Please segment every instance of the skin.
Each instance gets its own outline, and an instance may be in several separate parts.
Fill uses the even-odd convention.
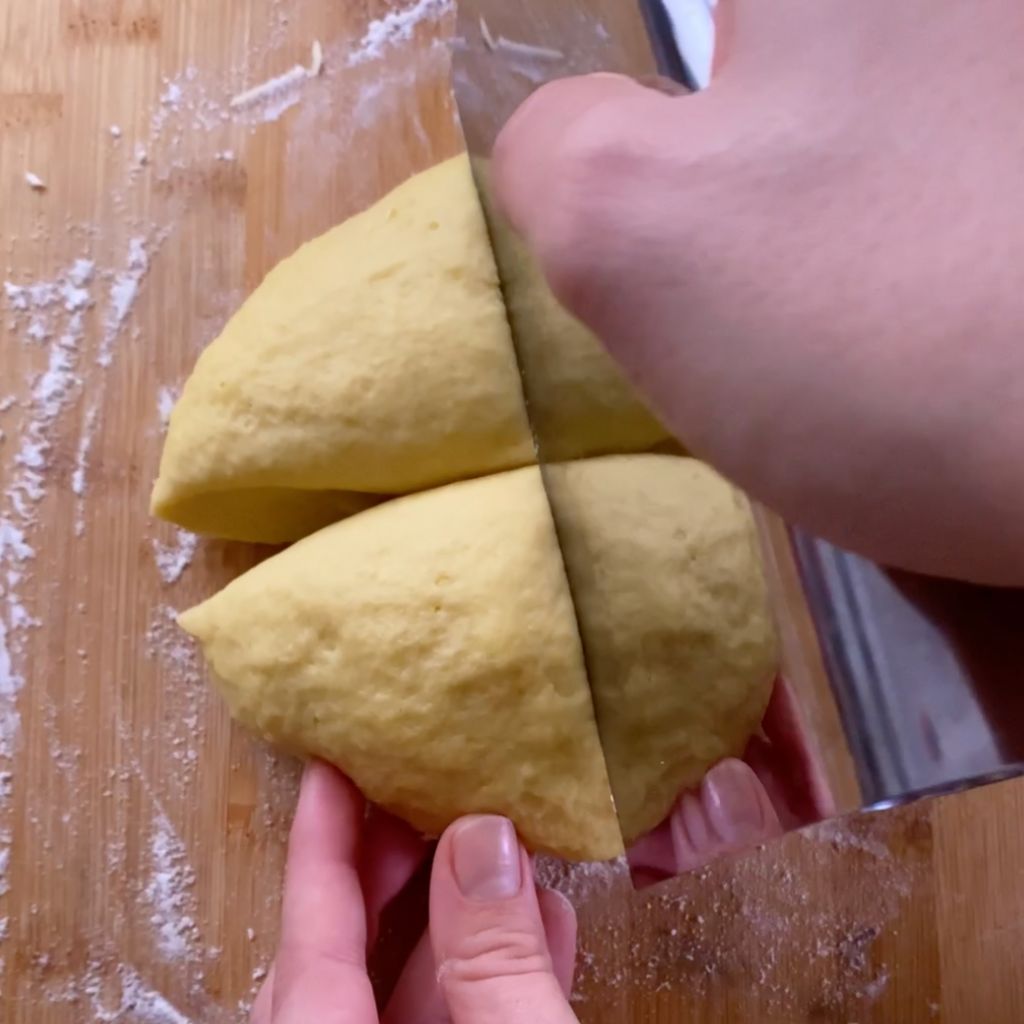
[[[696,97],[673,97],[614,75],[571,80],[544,88],[516,115],[499,141],[493,169],[499,201],[538,255],[561,301],[591,326],[664,419],[691,449],[792,521],[891,567],[997,585],[1024,585],[1024,349],[1020,267],[1024,265],[1024,222],[1018,197],[1024,174],[1024,64],[1019,58],[1024,9],[1018,0],[936,5],[933,0],[731,0],[722,9],[722,56],[714,87]],[[366,950],[381,909],[410,877],[424,847],[395,821],[364,816],[361,798],[342,776],[319,764],[307,773],[292,835],[278,959],[253,1009],[253,1024],[567,1024],[576,920],[562,897],[536,891],[526,856],[501,818],[467,819],[452,826],[438,845],[432,877],[430,934],[413,955],[390,1005],[378,1013],[366,974]],[[799,809],[772,759],[758,748],[713,769],[698,792],[686,794],[645,850],[652,878],[782,828]],[[469,856],[477,894],[460,889],[458,864]]]
[[[497,194],[511,220],[536,251],[560,299],[591,326],[684,444],[788,519],[886,565],[973,581],[1009,585],[1024,584],[1024,344],[1020,274],[1024,245],[1018,186],[1024,169],[1024,138],[1018,124],[1024,93],[1024,66],[1016,50],[1024,32],[1024,7],[1012,0],[937,6],[929,0],[771,0],[734,0],[719,75],[708,92],[675,98],[614,75],[570,80],[541,89],[516,115],[498,142],[493,168]]]
[[[560,894],[536,888],[529,859],[506,819],[477,816],[457,822],[442,837],[435,852],[430,894],[431,930],[411,955],[388,1006],[378,1011],[367,971],[367,956],[384,906],[403,888],[428,852],[428,845],[403,824],[375,810],[368,817],[363,799],[351,782],[329,765],[313,761],[306,769],[289,842],[279,948],[273,965],[252,1009],[251,1024],[503,1024],[571,1024],[575,1020],[568,1005],[575,961],[576,921],[572,906]]]

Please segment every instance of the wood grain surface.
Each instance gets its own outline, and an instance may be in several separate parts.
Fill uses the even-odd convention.
[[[162,441],[162,413],[202,348],[271,266],[301,243],[461,146],[449,90],[442,3],[418,0],[3,0],[0,17],[0,281],[0,455],[0,1020],[16,1024],[122,1021],[164,1024],[240,1021],[274,947],[284,836],[294,797],[295,768],[232,727],[171,617],[261,557],[257,550],[192,540],[149,520],[146,505]],[[1024,1019],[1024,783],[1008,785],[817,830],[638,897],[609,869],[542,869],[578,902],[583,927],[577,1011],[584,1024],[764,1021],[1016,1024]],[[252,108],[232,109],[230,98],[307,60],[315,38],[326,47],[325,73]],[[623,4],[595,1],[580,31],[613,27]],[[393,16],[367,37],[371,22],[413,8],[425,15],[417,22]],[[30,188],[25,173],[36,173],[46,188]]]

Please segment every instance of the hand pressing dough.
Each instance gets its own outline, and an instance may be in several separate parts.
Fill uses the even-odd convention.
[[[491,235],[501,272],[509,319],[515,336],[517,356],[523,377],[529,415],[545,461],[556,462],[608,454],[639,453],[664,448],[678,448],[666,430],[645,405],[594,334],[562,306],[548,286],[538,263],[493,207],[485,185]],[[489,171],[487,161],[476,161],[478,180],[487,183]]]
[[[493,256],[466,156],[416,176],[371,208],[302,248],[272,271],[201,357],[173,413],[152,504],[155,514],[191,529],[233,539],[277,543],[295,539],[387,496],[529,464],[536,458]]]
[[[668,456],[631,456],[549,467],[548,477],[577,601],[579,629],[540,469],[532,467],[400,499],[328,528],[258,567],[182,618],[182,626],[198,637],[237,718],[288,749],[328,759],[346,771],[371,799],[433,835],[465,812],[497,812],[513,818],[528,846],[574,859],[595,860],[617,856],[623,847],[609,792],[606,754],[629,841],[662,821],[678,793],[722,757],[740,752],[763,715],[775,667],[776,649],[746,505],[725,482],[697,462]],[[589,652],[599,705],[612,727],[602,756],[579,636],[593,644],[601,629],[608,632]]]
[[[548,460],[650,449],[667,435],[643,407],[595,338],[560,307],[534,264],[514,237],[498,236],[499,251],[510,259],[509,303],[521,335],[522,377],[517,362],[488,233],[466,155],[414,177],[370,209],[304,247],[272,271],[200,359],[174,412],[152,503],[154,514],[197,532],[256,542],[285,543],[392,496],[531,464],[537,460],[523,397],[523,377]]]

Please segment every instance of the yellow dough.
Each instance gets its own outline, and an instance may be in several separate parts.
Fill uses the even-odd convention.
[[[740,755],[764,716],[778,664],[777,642],[751,513],[745,499],[710,468],[698,461],[668,456],[641,456],[592,460],[548,468],[548,487],[580,626],[612,787],[628,841],[637,838],[663,821],[682,789],[697,786],[709,768],[725,757]]]
[[[535,463],[536,455],[523,397],[524,378],[533,417],[548,460],[648,450],[666,439],[666,432],[639,401],[594,336],[560,307],[518,240],[502,233],[495,240],[508,267],[509,312],[503,304],[493,252],[467,157],[462,155],[414,177],[371,208],[302,248],[271,272],[200,359],[173,413],[152,505],[155,514],[194,531],[239,540],[272,543],[289,542],[389,497]],[[517,325],[521,373],[513,346],[509,315]]]
[[[740,751],[763,715],[775,666],[775,644],[747,506],[729,485],[700,463],[670,456],[643,455],[598,459],[546,469],[566,558],[564,563],[539,468],[531,467],[403,498],[337,523],[251,571],[181,620],[199,640],[239,720],[290,750],[324,757],[350,774],[367,796],[431,834],[466,812],[498,812],[513,818],[528,846],[575,859],[605,859],[622,848],[595,723],[580,638],[582,632],[603,721],[612,723],[605,749],[629,840],[662,821],[682,786],[693,784],[719,758]],[[577,626],[565,565],[570,571],[580,622]]]
[[[152,504],[155,514],[191,529],[233,539],[273,543],[294,540],[376,500],[365,495],[393,495],[533,463],[535,455],[497,272],[467,159],[463,155],[416,176],[368,210],[306,245],[272,271],[201,357],[173,413]]]
[[[615,857],[622,849],[594,722],[569,592],[539,471],[529,468],[404,498],[332,526],[257,567],[180,620],[184,628],[198,637],[236,717],[291,751],[317,755],[342,767],[371,799],[434,835],[466,811],[502,813],[513,818],[530,846],[577,858]]]

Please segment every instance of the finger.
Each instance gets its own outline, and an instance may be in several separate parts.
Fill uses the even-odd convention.
[[[540,889],[537,894],[543,926],[554,974],[566,998],[571,996],[575,971],[578,927],[575,909],[565,896],[554,890]]]
[[[671,825],[671,815],[655,829],[632,844],[627,851],[627,860],[633,885],[638,890],[646,888],[675,877],[678,873],[677,858]]]
[[[425,839],[407,824],[374,806],[370,811],[364,826],[360,860],[360,875],[366,907],[368,932],[368,948],[372,949],[377,939],[382,912],[405,887],[427,855],[430,845]]]
[[[376,1019],[374,998],[366,970],[366,916],[356,865],[363,817],[363,801],[353,785],[336,770],[320,762],[311,762],[306,770],[290,838],[282,915],[282,929],[272,993],[273,1024],[304,1024],[311,1019],[326,1024],[372,1024]]]
[[[382,1016],[381,1024],[449,1024],[450,1018],[437,982],[435,961],[429,931],[421,939],[410,956]]]
[[[393,993],[382,1019],[382,1024],[449,1024],[451,1019],[437,983],[436,969],[430,934],[426,933],[414,950]],[[566,898],[555,891],[542,889],[537,892],[542,922],[551,956],[554,974],[567,999],[571,993],[575,965],[577,926],[575,910]]]
[[[493,174],[496,198],[513,227],[539,250],[551,232],[544,230],[549,218],[564,213],[563,203],[572,199],[577,183],[561,179],[577,155],[598,149],[600,141],[608,133],[639,124],[638,111],[658,111],[675,100],[658,90],[650,89],[623,75],[598,74],[553,82],[534,93],[510,119],[494,145]],[[584,197],[589,202],[597,198]]]
[[[492,816],[476,816],[460,820],[447,831],[439,844],[432,873],[430,927],[439,983],[454,1024],[533,1024],[541,1019],[546,1024],[576,1024],[555,974],[529,860],[508,820]]]
[[[773,774],[782,775],[781,781],[800,825],[806,824],[836,815],[838,811],[827,777],[811,744],[809,731],[792,688],[784,678],[777,679],[762,727],[768,743],[755,738],[752,747],[753,758],[745,757],[759,775],[757,759],[766,755],[778,770]]]
[[[272,1024],[272,998],[275,969],[273,964],[270,969],[253,1003],[250,1013],[250,1024]]]
[[[671,830],[678,871],[695,870],[717,857],[762,843],[783,833],[783,829],[768,794],[752,769],[742,761],[729,759],[714,767],[703,780],[699,793],[685,793],[672,815]]]

